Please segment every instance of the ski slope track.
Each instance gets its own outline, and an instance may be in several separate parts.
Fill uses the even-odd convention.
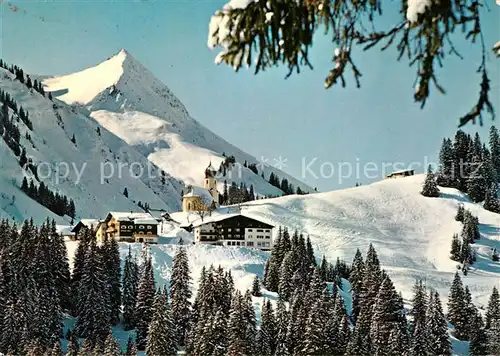
[[[176,178],[188,184],[203,186],[203,173],[209,162],[217,168],[224,159],[223,153],[229,156],[233,155],[237,161],[242,165],[241,169],[235,169],[226,177],[220,179],[220,191],[225,178],[230,184],[233,180],[238,184],[243,181],[249,188],[251,183],[258,194],[278,196],[284,194],[281,190],[271,185],[260,176],[263,170],[267,179],[272,171],[282,178],[286,178],[295,187],[300,186],[302,190],[312,191],[312,188],[281,171],[272,167],[259,168],[259,175],[254,174],[250,169],[243,167],[244,160],[249,163],[258,163],[257,159],[235,147],[203,126],[190,116],[186,108],[167,86],[161,82],[144,66],[126,51],[122,51],[97,66],[69,75],[46,79],[44,83],[46,90],[51,91],[61,100],[70,105],[84,107],[90,111],[90,115],[101,125],[121,138],[154,163]]]

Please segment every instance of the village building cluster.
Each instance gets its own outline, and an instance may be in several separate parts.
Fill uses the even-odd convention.
[[[194,243],[227,246],[245,247],[266,250],[270,250],[272,246],[272,235],[274,226],[244,215],[240,213],[214,213],[207,217],[203,215],[192,223],[180,223],[180,227],[194,234]],[[92,230],[98,242],[102,242],[106,239],[114,239],[121,242],[131,242],[156,244],[162,231],[162,225],[173,221],[169,213],[163,211],[155,212],[124,212],[114,211],[108,213],[104,219],[81,219],[66,234],[73,239],[79,239],[81,228],[87,228]],[[182,211],[188,217],[190,213],[213,212],[219,207],[219,199],[220,195],[217,189],[216,170],[210,163],[205,170],[204,187],[189,186],[182,198]]]

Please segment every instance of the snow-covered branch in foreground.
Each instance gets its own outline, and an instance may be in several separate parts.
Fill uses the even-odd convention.
[[[229,36],[234,35],[230,29],[236,27],[236,23],[231,21],[231,17],[227,15],[229,11],[237,9],[245,9],[254,0],[231,0],[225,4],[221,10],[216,11],[214,15],[211,18],[209,25],[209,31],[207,44],[209,48],[213,49],[217,46],[221,46],[227,49]]]
[[[499,41],[494,45],[493,50],[496,55],[496,56],[500,57],[500,41]],[[500,1],[500,0],[496,0],[499,1]]]
[[[408,6],[406,16],[408,21],[414,23],[418,21],[418,16],[426,11],[426,8],[430,7],[432,1],[428,0],[408,0]]]

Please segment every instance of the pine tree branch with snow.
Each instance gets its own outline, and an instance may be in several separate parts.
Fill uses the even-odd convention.
[[[221,51],[216,56],[216,64],[224,63],[233,67],[236,72],[243,66],[254,67],[255,73],[280,65],[288,67],[287,77],[305,67],[312,68],[310,53],[314,35],[320,28],[324,28],[326,35],[331,35],[334,48],[332,57],[333,65],[325,80],[325,89],[339,83],[345,88],[347,71],[352,72],[356,85],[360,87],[361,70],[354,61],[360,54],[357,48],[366,51],[378,46],[383,51],[392,46],[397,49],[397,61],[405,56],[416,71],[414,100],[424,106],[430,95],[431,84],[439,92],[444,94],[445,90],[438,81],[439,68],[443,66],[447,54],[462,57],[456,48],[452,39],[458,32],[464,40],[474,43],[479,42],[482,59],[478,70],[481,80],[478,99],[469,112],[460,118],[459,126],[478,120],[482,121],[482,114],[486,112],[494,116],[494,110],[489,97],[490,81],[486,64],[486,49],[481,22],[480,10],[485,4],[480,0],[449,1],[411,0],[401,1],[399,19],[391,28],[383,30],[376,29],[383,14],[381,0],[342,1],[318,0],[261,0],[231,0],[213,15],[209,25],[208,44],[210,48],[220,47]],[[499,53],[497,42],[495,52]]]

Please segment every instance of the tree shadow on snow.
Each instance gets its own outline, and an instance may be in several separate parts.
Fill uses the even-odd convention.
[[[480,224],[479,227],[481,233],[491,236],[499,236],[500,238],[500,225],[482,224]],[[496,241],[497,244],[500,244],[500,241]],[[500,221],[500,215],[499,217],[499,223]]]
[[[440,198],[455,200],[460,202],[469,203],[471,202],[469,198],[462,193],[458,192],[454,193],[442,193],[441,191],[440,196]]]

